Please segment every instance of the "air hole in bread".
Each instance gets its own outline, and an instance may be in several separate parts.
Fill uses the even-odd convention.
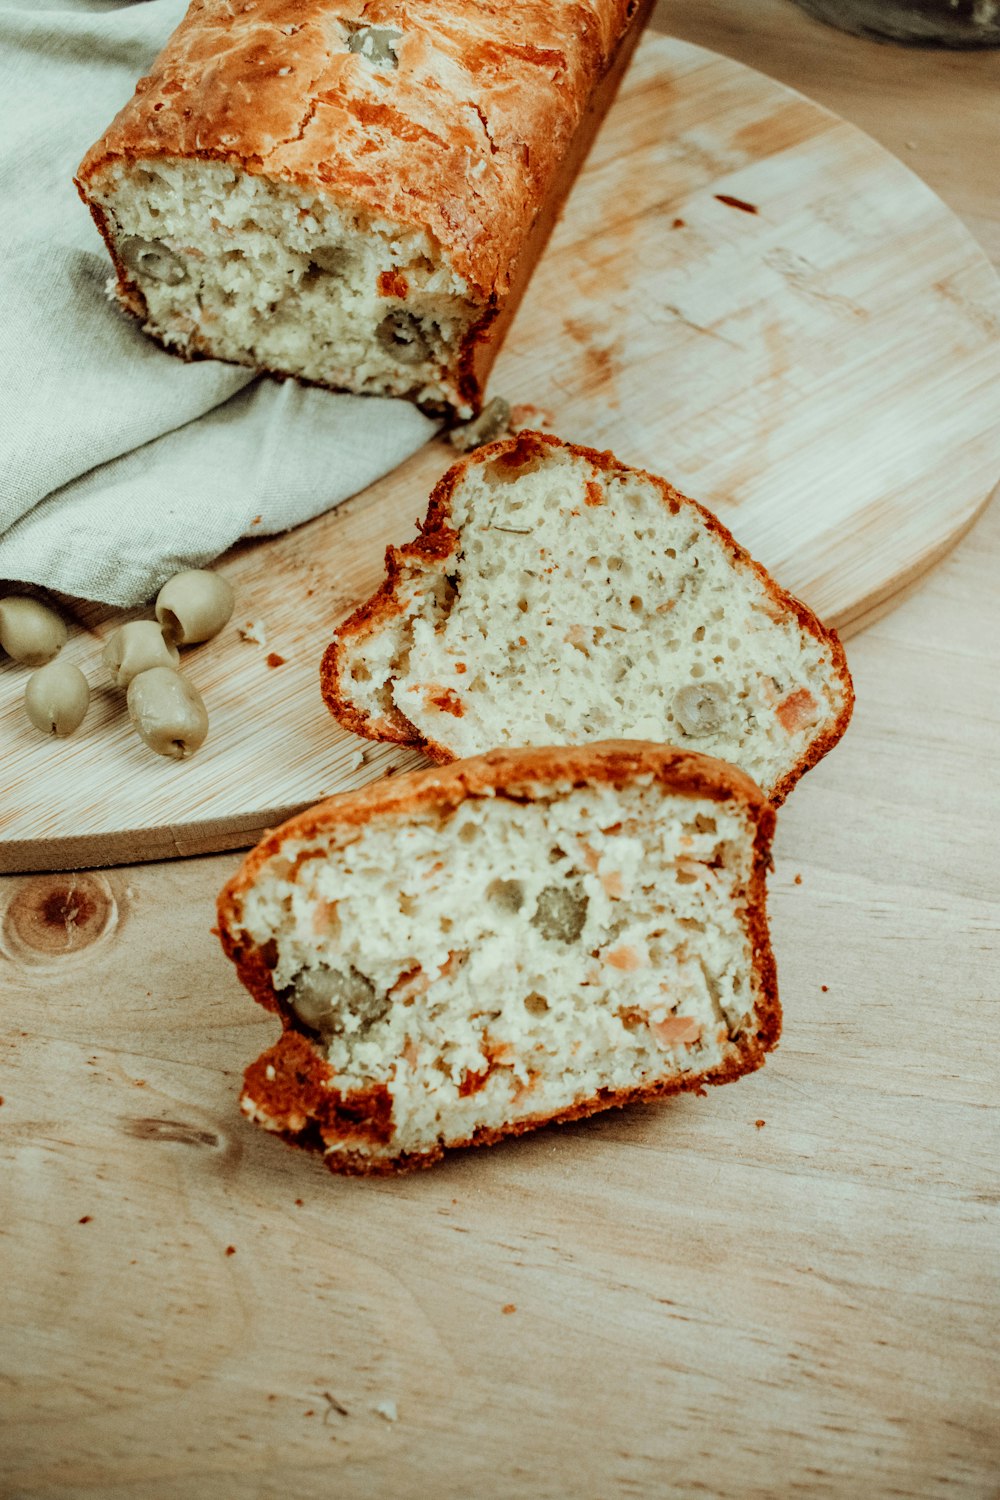
[[[331,245],[319,245],[312,248],[310,252],[310,269],[315,268],[321,273],[333,275],[343,275],[350,264],[350,253],[346,246],[337,244]]]
[[[487,898],[503,910],[510,913],[518,912],[524,903],[524,891],[521,882],[513,879],[495,879],[486,889]]]

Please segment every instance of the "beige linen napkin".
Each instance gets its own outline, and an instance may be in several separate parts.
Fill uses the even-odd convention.
[[[111,264],[71,179],[80,160],[127,98],[187,8],[183,0],[0,0],[0,560],[0,579],[28,582],[111,604],[132,605],[151,597],[164,579],[181,567],[206,564],[242,536],[278,533],[319,514],[396,467],[432,435],[436,426],[407,402],[335,394],[276,381],[215,360],[187,364],[159,349],[105,295]]]

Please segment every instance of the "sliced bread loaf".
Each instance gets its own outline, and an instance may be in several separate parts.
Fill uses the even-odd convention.
[[[486,4],[460,0],[239,0],[194,0],[171,39],[79,168],[76,183],[114,260],[116,298],[165,347],[187,358],[213,357],[360,393],[408,396],[429,409],[469,414],[480,406],[484,373],[650,9],[651,0],[530,0]]]
[[[742,549],[715,516],[659,479],[601,453],[537,433],[524,432],[478,450],[448,471],[435,489],[417,541],[388,551],[383,587],[340,627],[323,660],[322,687],[329,708],[346,727],[368,737],[418,744],[438,762],[504,745],[588,742],[616,735],[680,744],[731,761],[750,773],[775,803],[838,741],[851,716],[853,690],[841,643],[807,607],[787,593]]]
[[[734,767],[697,754],[634,741],[502,752],[384,781],[330,800],[286,823],[252,852],[219,899],[222,944],[254,997],[283,1016],[282,1039],[247,1070],[242,1105],[247,1116],[296,1144],[320,1151],[334,1171],[369,1174],[429,1164],[447,1147],[476,1144],[628,1102],[727,1081],[758,1067],[780,1033],[780,1012],[765,913],[765,879],[775,812],[757,787]]]

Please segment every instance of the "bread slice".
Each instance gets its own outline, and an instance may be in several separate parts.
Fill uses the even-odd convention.
[[[509,744],[581,743],[618,735],[680,744],[731,761],[746,770],[775,803],[837,742],[851,717],[853,689],[841,643],[808,608],[777,585],[711,513],[648,473],[629,468],[612,456],[528,431],[480,449],[450,469],[435,489],[417,541],[388,551],[386,582],[339,629],[323,660],[322,689],[329,708],[346,727],[368,737],[417,744],[439,762]]]
[[[222,944],[254,998],[282,1015],[284,1034],[247,1072],[241,1106],[249,1117],[295,1144],[321,1151],[333,1171],[368,1174],[431,1164],[448,1147],[477,1144],[629,1102],[725,1082],[760,1066],[780,1031],[780,1012],[765,913],[765,879],[775,812],[758,788],[736,768],[698,754],[641,742],[612,742],[579,748],[508,750],[380,782],[328,801],[286,823],[252,852],[219,899]]]

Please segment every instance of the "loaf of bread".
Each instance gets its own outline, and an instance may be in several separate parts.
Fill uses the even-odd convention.
[[[842,735],[852,711],[853,691],[842,646],[809,609],[778,586],[710,513],[652,475],[628,468],[613,457],[536,433],[526,432],[480,449],[448,471],[435,490],[417,541],[387,553],[387,581],[339,629],[323,661],[322,687],[329,708],[346,727],[367,737],[413,743],[439,762],[504,745],[575,744],[615,736],[650,739],[697,749],[742,766],[776,804]]]
[[[211,356],[357,392],[411,397],[427,408],[469,414],[480,405],[482,380],[498,339],[500,314],[509,310],[614,88],[650,0],[510,0],[500,5],[461,0],[194,0],[185,18],[130,101],[84,159],[76,182],[115,261],[118,300],[166,347],[187,357]]]
[[[775,813],[761,793],[739,770],[705,756],[635,741],[504,752],[379,782],[333,799],[286,823],[252,852],[219,900],[221,942],[254,997],[283,1016],[282,1039],[247,1070],[242,1103],[246,1115],[295,1144],[319,1150],[333,1170],[367,1174],[429,1164],[448,1147],[481,1143],[617,1105],[728,1081],[759,1066],[779,1035],[780,1012],[765,912],[765,877]]]

